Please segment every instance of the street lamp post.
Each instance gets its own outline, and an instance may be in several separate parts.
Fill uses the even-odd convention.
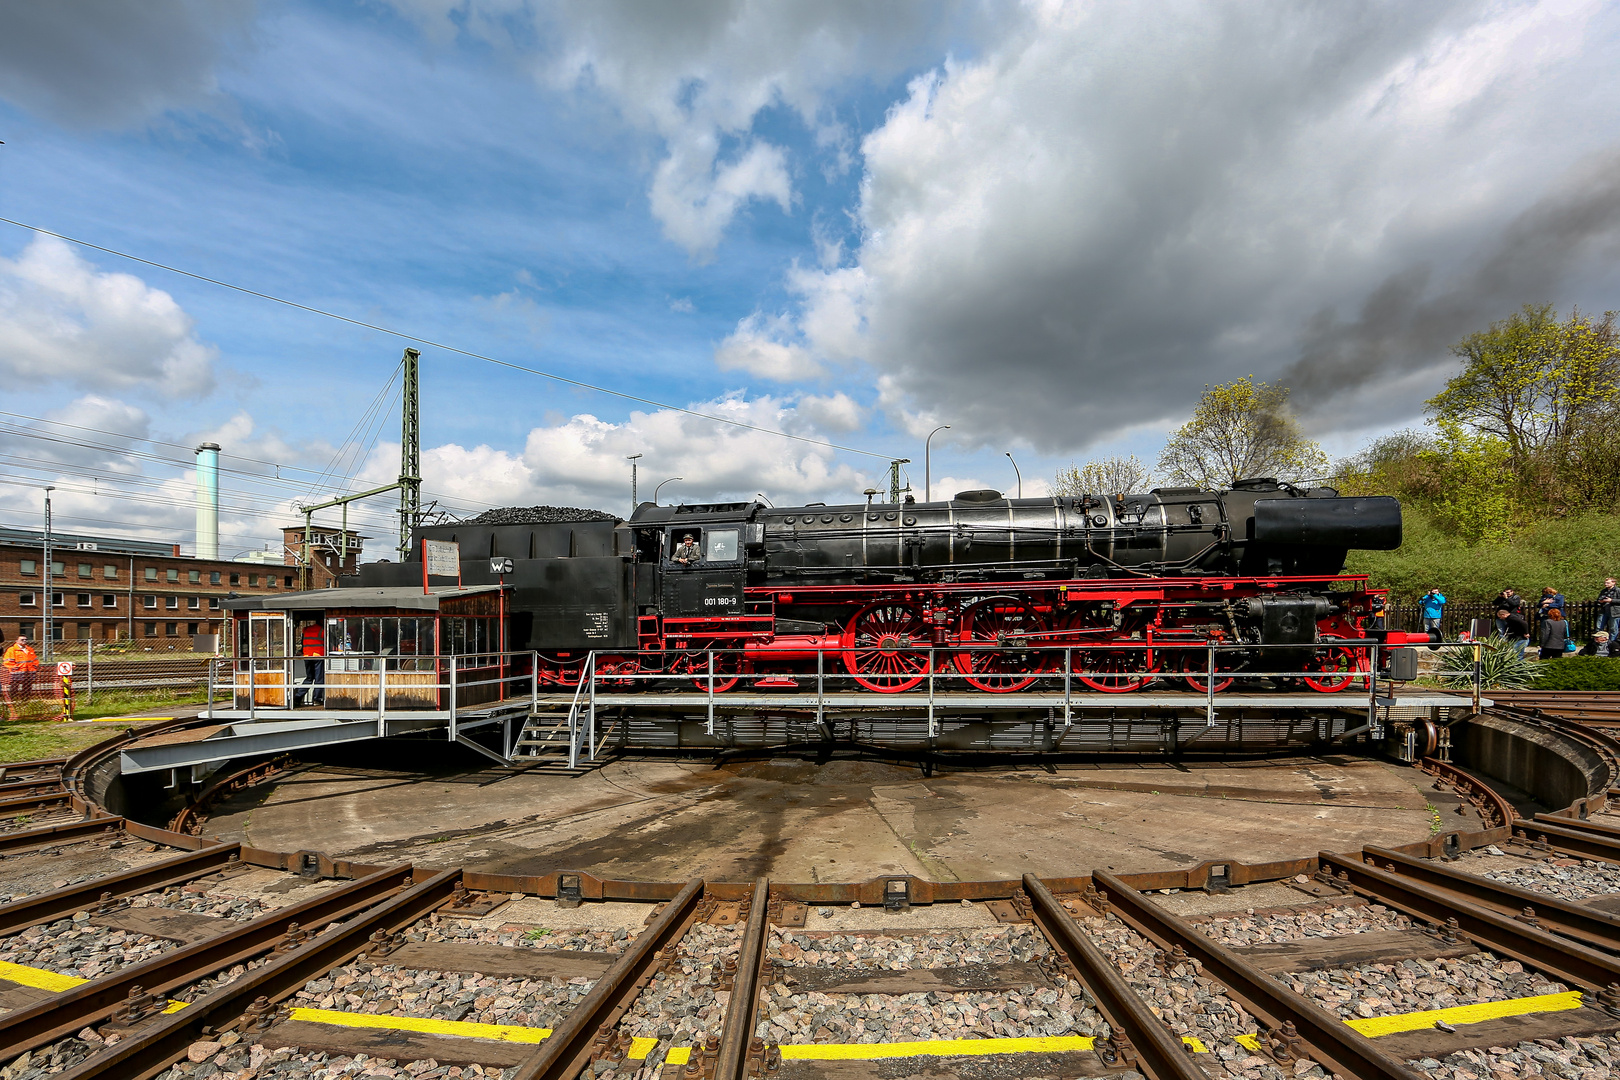
[[[925,440],[925,502],[931,501],[931,478],[930,445],[932,437],[940,431],[950,429],[951,425],[942,425],[931,431]]]
[[[638,503],[637,480],[637,461],[644,455],[640,453],[627,456],[632,465],[632,517]]]
[[[658,503],[659,493],[664,485],[671,482],[683,481],[684,477],[672,477],[660,482],[655,488],[655,492],[653,502],[656,506]]]
[[[43,551],[44,573],[44,628],[41,651],[46,662],[50,661],[52,652],[54,592],[52,574],[52,513],[51,496],[54,486],[45,486]]]
[[[1010,452],[1006,452],[1005,455],[1013,465],[1017,479],[1017,497],[1021,499],[1022,497],[1021,472],[1018,467]]]

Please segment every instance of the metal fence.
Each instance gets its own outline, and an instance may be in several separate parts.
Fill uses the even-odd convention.
[[[102,643],[82,640],[69,640],[52,642],[49,665],[72,663],[72,689],[76,701],[91,702],[97,692],[173,694],[203,689],[207,684],[209,663],[214,654],[190,651],[190,639],[184,639],[185,648],[149,648],[138,639]]]
[[[1496,608],[1487,603],[1457,603],[1447,602],[1441,622],[1441,633],[1446,640],[1456,640],[1471,629],[1475,619],[1487,619],[1494,628]],[[1600,606],[1597,601],[1570,601],[1563,609],[1571,638],[1587,640],[1597,628]],[[1386,614],[1386,629],[1411,632],[1423,632],[1422,609],[1417,605],[1389,605]],[[1522,613],[1529,625],[1531,641],[1539,641],[1539,597],[1525,597],[1526,607]]]

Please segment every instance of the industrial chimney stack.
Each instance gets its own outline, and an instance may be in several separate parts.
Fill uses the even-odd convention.
[[[197,466],[196,512],[196,557],[200,559],[217,559],[219,555],[219,533],[218,524],[219,502],[218,465],[220,446],[209,441],[196,448]]]

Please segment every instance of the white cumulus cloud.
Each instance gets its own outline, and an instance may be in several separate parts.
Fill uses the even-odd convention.
[[[781,382],[812,378],[823,374],[823,369],[804,345],[785,339],[796,332],[787,316],[768,316],[757,312],[739,321],[735,331],[721,342],[715,352],[715,364],[722,370],[739,370]]]
[[[102,388],[144,388],[166,395],[196,398],[213,389],[216,348],[197,339],[194,321],[167,292],[151,287],[134,275],[100,271],[59,239],[41,236],[32,241],[16,259],[0,258],[0,369],[13,379],[43,383],[60,381]]]

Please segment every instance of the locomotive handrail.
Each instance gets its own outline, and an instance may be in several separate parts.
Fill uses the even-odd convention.
[[[1012,646],[986,641],[895,645],[884,650],[889,654],[928,654],[914,678],[880,675],[875,678],[903,678],[922,693],[930,739],[939,736],[938,695],[944,685],[973,681],[974,675],[952,660],[964,654],[1011,652],[1061,654],[1062,663],[1039,664],[1007,678],[1028,680],[1026,686],[1062,680],[1063,725],[1066,730],[1075,722],[1074,680],[1078,677],[1101,692],[1124,693],[1156,679],[1182,679],[1201,692],[1207,727],[1216,725],[1217,682],[1314,678],[1343,685],[1331,690],[1317,685],[1319,692],[1337,693],[1354,688],[1365,690],[1366,724],[1354,730],[1380,736],[1379,707],[1393,704],[1378,679],[1380,651],[1387,643],[1375,637],[1328,638],[1312,643],[1247,643],[1164,639],[1057,646],[1019,644]],[[581,672],[581,688],[590,691],[590,747],[594,759],[594,718],[597,688],[605,681],[629,685],[690,680],[704,696],[706,735],[715,736],[717,711],[725,690],[745,677],[747,647],[682,649],[685,666],[659,669],[598,672],[594,652]],[[1327,647],[1349,653],[1347,666],[1314,670],[1301,668],[1222,670],[1220,655],[1317,650]],[[1136,671],[1075,663],[1075,652],[1143,652],[1183,654],[1196,650],[1206,658],[1202,669],[1187,667]],[[845,667],[856,648],[842,644],[807,648],[800,654],[814,652],[816,664],[814,704],[817,727],[826,730],[827,686],[827,656]],[[1091,680],[1141,682],[1110,691]],[[739,662],[721,672],[717,657],[736,656]],[[853,670],[847,676],[861,681]]]

